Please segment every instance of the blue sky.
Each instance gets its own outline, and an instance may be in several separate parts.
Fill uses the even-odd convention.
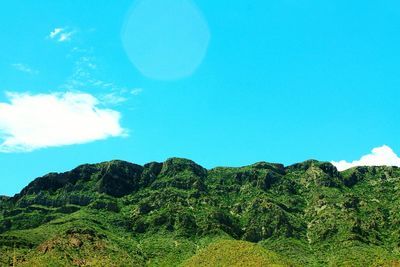
[[[36,177],[52,171],[62,172],[84,163],[92,163],[114,159],[122,159],[141,164],[151,161],[161,161],[173,156],[189,158],[208,168],[222,165],[237,166],[263,161],[290,164],[312,158],[329,161],[354,160],[385,144],[395,151],[400,151],[400,125],[399,121],[400,71],[400,4],[396,1],[316,1],[308,0],[240,1],[170,0],[168,6],[162,0],[117,1],[61,1],[3,1],[0,11],[0,113],[1,163],[0,194],[12,195]]]

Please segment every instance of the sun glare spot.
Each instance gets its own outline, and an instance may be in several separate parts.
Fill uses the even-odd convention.
[[[129,58],[136,68],[144,75],[150,78],[161,80],[174,80],[186,77],[192,74],[202,62],[207,50],[210,34],[207,23],[197,6],[190,0],[137,0],[133,5],[126,18],[124,26],[122,30],[121,36],[124,48]]]

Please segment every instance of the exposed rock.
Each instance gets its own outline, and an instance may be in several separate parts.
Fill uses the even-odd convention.
[[[119,197],[126,195],[135,191],[139,189],[141,175],[143,171],[143,167],[139,165],[134,164],[122,161],[112,161],[104,164],[99,175],[100,176],[98,188],[99,192],[105,193],[112,196]]]

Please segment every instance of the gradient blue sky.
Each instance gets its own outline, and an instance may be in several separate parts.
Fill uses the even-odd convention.
[[[129,53],[146,56],[139,58],[141,66],[151,69],[157,61],[175,64],[176,50],[157,50],[161,37],[154,36],[131,51],[124,46],[124,28],[139,4],[132,0],[108,1],[2,1],[0,12],[0,103],[10,103],[6,92],[40,94],[71,91],[89,94],[98,99],[101,106],[119,112],[121,116],[120,125],[129,134],[87,143],[37,149],[32,151],[0,153],[0,194],[12,195],[36,177],[52,171],[65,171],[83,163],[92,163],[114,159],[122,159],[141,164],[151,161],[161,161],[173,156],[189,158],[208,168],[222,165],[237,166],[262,161],[278,162],[290,164],[312,158],[323,160],[356,160],[373,148],[386,144],[396,151],[400,150],[399,98],[400,94],[400,3],[396,1],[322,1],[304,0],[242,1],[170,0],[173,7],[191,3],[191,12],[198,12],[195,22],[191,13],[185,17],[185,8],[168,10],[166,20],[176,18],[168,25],[182,31],[177,33],[172,29],[162,31],[164,40],[182,52],[187,63],[198,66],[182,77],[171,73],[171,80],[145,74],[134,61]],[[164,7],[157,6],[157,0],[140,0],[153,2],[154,10],[145,9],[139,29],[128,30],[141,41],[158,27],[156,18],[163,14]],[[49,34],[57,28],[62,28],[68,40],[51,39]],[[185,54],[187,45],[199,52],[191,58]],[[190,26],[203,28],[192,33]],[[113,96],[112,101],[101,100]],[[80,130],[72,127],[71,132]]]

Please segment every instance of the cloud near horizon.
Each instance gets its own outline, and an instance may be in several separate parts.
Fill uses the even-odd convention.
[[[371,153],[363,156],[358,160],[350,162],[343,160],[336,162],[335,160],[330,162],[340,171],[342,171],[353,167],[360,166],[396,166],[400,167],[400,159],[394,151],[387,145],[382,145],[384,146],[373,148]]]
[[[126,131],[119,125],[120,113],[113,110],[99,107],[100,101],[90,94],[84,93],[64,92],[66,93],[35,94],[25,93],[6,93],[10,103],[0,103],[0,152],[27,152],[42,148],[86,143],[111,137],[123,136],[127,135]]]

